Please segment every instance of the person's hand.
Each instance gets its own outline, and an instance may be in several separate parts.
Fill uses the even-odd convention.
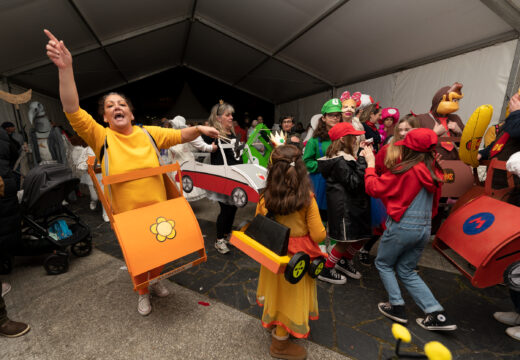
[[[515,95],[513,95],[509,103],[510,114],[511,113],[515,111],[520,110],[520,96],[517,92]]]
[[[441,168],[443,168],[443,166],[442,166],[444,162],[443,158],[442,160],[442,155],[438,153],[434,153],[436,154],[434,156],[436,161]]]
[[[477,155],[477,160],[480,161],[482,157],[482,156],[479,152]]]
[[[69,51],[66,47],[63,41],[58,40],[50,31],[44,29],[44,33],[48,36],[49,40],[46,46],[47,54],[49,58],[59,69],[63,69],[72,66],[72,57]]]
[[[218,148],[218,146],[213,142],[211,145],[212,149],[211,150],[212,153],[216,151]]]
[[[456,134],[461,134],[462,132],[462,130],[455,121],[449,121],[447,125],[448,129],[455,133]]]
[[[369,142],[369,140],[364,140],[360,142],[360,146],[363,150],[365,147],[372,146],[373,142],[373,138],[371,138]]]
[[[446,130],[442,124],[438,123],[436,123],[433,128],[432,130],[439,136],[441,136],[445,134],[447,130]]]
[[[201,134],[214,138],[218,138],[219,136],[219,131],[213,127],[208,126],[198,125],[197,128]]]
[[[360,153],[360,155],[364,157],[367,163],[367,167],[375,167],[375,156],[373,151],[373,147],[370,145],[367,146],[366,145]]]

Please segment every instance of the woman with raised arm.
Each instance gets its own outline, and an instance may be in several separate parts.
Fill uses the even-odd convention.
[[[104,127],[96,122],[90,114],[80,108],[78,94],[74,78],[72,62],[72,57],[64,42],[59,40],[49,30],[43,30],[49,39],[46,47],[47,55],[58,68],[59,76],[59,92],[65,114],[71,125],[78,134],[94,151],[97,158],[101,160],[103,175],[105,170],[105,162],[109,162],[111,175],[123,173],[134,170],[155,167],[160,165],[152,142],[146,132],[150,134],[159,149],[166,149],[177,144],[191,141],[201,134],[216,138],[219,134],[216,129],[206,126],[197,126],[179,130],[150,126],[138,127],[131,124],[134,119],[132,104],[125,96],[117,93],[110,93],[102,97],[99,103],[99,113],[108,127]],[[162,176],[158,175],[123,183],[110,185],[110,201],[114,213],[118,213],[160,202],[167,200],[166,191]],[[141,315],[148,315],[151,311],[149,288],[139,290],[138,311]],[[150,286],[158,297],[167,296],[170,291],[160,282]],[[162,270],[162,266],[146,273],[136,280],[142,282],[159,275]],[[109,150],[101,156],[105,141]],[[109,194],[107,188],[104,193]]]

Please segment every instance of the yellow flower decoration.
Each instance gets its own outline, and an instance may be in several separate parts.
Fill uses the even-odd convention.
[[[151,225],[150,230],[152,233],[156,235],[156,239],[160,242],[163,242],[167,239],[173,239],[176,235],[176,230],[174,229],[175,223],[173,220],[167,220],[163,217],[158,217],[155,223]]]

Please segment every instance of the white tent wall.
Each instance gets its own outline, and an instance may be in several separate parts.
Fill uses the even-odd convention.
[[[275,108],[275,123],[279,123],[280,116],[285,115],[290,115],[294,116],[296,122],[302,122],[305,128],[309,123],[312,116],[320,113],[322,105],[331,97],[331,91],[326,91],[285,103],[277,105]]]
[[[491,122],[493,125],[498,122],[500,115],[518,40],[512,40],[421,66],[368,80],[343,86],[336,89],[336,96],[340,96],[344,90],[357,91],[369,94],[384,107],[393,106],[398,108],[403,115],[411,110],[417,114],[429,111],[433,95],[441,87],[452,84],[457,81],[462,83],[464,98],[461,102],[460,109],[457,113],[465,123],[477,107],[483,104],[490,104],[495,108]],[[319,113],[322,105],[330,97],[327,91],[276,106],[276,114],[284,113],[290,110],[295,112],[306,125],[313,114]]]

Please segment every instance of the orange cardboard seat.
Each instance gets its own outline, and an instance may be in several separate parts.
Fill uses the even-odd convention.
[[[147,286],[151,283],[180,272],[207,260],[202,233],[192,209],[180,190],[169,178],[165,177],[165,182],[169,200],[120,213],[114,214],[107,200],[95,175],[94,162],[95,158],[91,157],[88,161],[88,170],[100,199],[108,215],[124,256],[126,264],[136,290]],[[160,166],[155,168],[137,170],[127,173],[103,177],[103,183],[106,185],[133,180],[139,178],[176,171],[181,172],[178,164]],[[186,256],[197,252],[199,257],[195,260],[168,271],[153,279],[140,283],[135,280],[137,276]]]

